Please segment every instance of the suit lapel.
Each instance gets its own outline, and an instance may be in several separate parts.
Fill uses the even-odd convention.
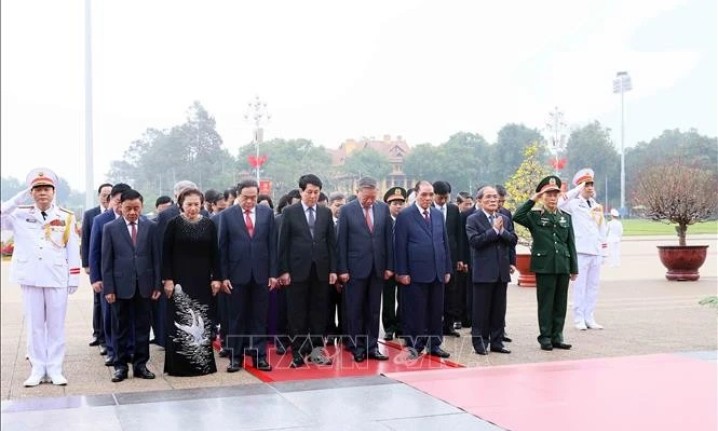
[[[423,215],[419,209],[416,205],[412,205],[412,208],[415,215],[415,217],[420,225],[430,236],[432,235],[432,231],[430,227],[426,222]],[[430,220],[432,224],[433,222],[433,217],[431,217],[431,211],[429,211],[430,213]]]
[[[129,246],[134,248],[127,224],[125,220],[121,215],[120,217],[115,220],[119,223],[118,224],[120,229],[121,230],[120,235],[125,239]],[[139,237],[139,225],[138,227],[138,239]]]

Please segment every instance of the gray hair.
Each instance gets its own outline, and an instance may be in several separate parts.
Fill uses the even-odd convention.
[[[340,192],[335,192],[337,191],[330,193],[328,200],[331,204],[332,203],[336,201],[343,200],[346,198],[344,194]]]
[[[174,185],[174,189],[173,189],[175,197],[179,196],[179,195],[183,190],[191,188],[197,189],[197,187],[195,183],[191,181],[187,180],[181,180]]]
[[[376,189],[377,187],[377,180],[371,177],[363,177],[359,179],[357,188],[360,189],[368,188],[372,189]]]
[[[476,197],[477,200],[481,200],[483,197],[487,189],[492,189],[496,190],[495,187],[488,185],[487,186],[483,186],[478,189]]]

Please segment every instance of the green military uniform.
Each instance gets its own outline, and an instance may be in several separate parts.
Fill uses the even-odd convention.
[[[571,346],[563,343],[563,330],[566,313],[570,274],[578,274],[577,255],[575,247],[573,228],[570,215],[559,210],[553,213],[546,209],[532,210],[535,204],[531,199],[516,209],[513,220],[529,229],[533,239],[531,261],[531,271],[536,273],[539,322],[540,333],[538,340],[544,350],[550,350],[554,347],[569,348]],[[537,188],[538,191],[560,190],[560,179],[551,175],[543,179]]]

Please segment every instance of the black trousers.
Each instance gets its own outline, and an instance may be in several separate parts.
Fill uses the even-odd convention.
[[[102,293],[93,291],[93,310],[92,319],[93,333],[93,337],[99,341],[101,345],[105,346],[105,340],[103,324],[102,311],[101,301]]]
[[[460,294],[459,286],[456,280],[456,271],[451,273],[451,277],[449,283],[444,284],[445,293],[444,302],[443,327],[444,331],[453,330],[453,326],[454,322],[461,322],[461,304],[462,298]]]
[[[401,298],[402,304],[402,325],[403,335],[407,346],[421,352],[425,347],[430,351],[438,349],[442,342],[442,316],[444,308],[444,289],[443,284],[438,282],[428,283],[417,283],[412,281],[409,285],[404,285],[397,287],[403,290]]]
[[[499,348],[503,347],[502,337],[505,324],[507,283],[498,281],[493,283],[474,283],[473,286],[472,324],[472,343],[476,350],[483,350],[490,345],[493,348]]]
[[[327,325],[326,327],[325,335],[332,336],[337,336],[345,334],[345,325],[344,321],[345,317],[343,299],[343,293],[337,290],[334,285],[328,285],[328,300]]]
[[[465,296],[464,298],[466,306],[465,307],[465,313],[462,317],[462,326],[467,327],[471,327],[473,323],[472,321],[473,311],[473,290],[472,271],[469,266],[469,269],[464,280],[465,290]]]
[[[400,306],[400,299],[401,289],[398,290],[396,281],[393,277],[388,280],[385,280],[382,292],[382,324],[386,334],[400,334],[401,330],[400,319],[401,319]]]
[[[117,299],[112,305],[112,309],[117,321],[117,360],[115,364],[115,369],[128,369],[128,363],[132,363],[135,370],[146,367],[149,357],[149,343],[151,312],[151,299],[142,297],[137,288],[133,297],[129,299]],[[130,348],[131,340],[134,335],[134,360],[129,360],[132,353]]]
[[[239,361],[246,351],[250,351],[250,355],[255,359],[266,358],[266,334],[269,298],[269,290],[266,284],[258,284],[253,280],[246,284],[232,283],[233,289],[228,297],[229,312],[227,318],[229,325],[226,334],[227,346],[230,350],[232,360]]]
[[[316,265],[312,264],[309,278],[300,282],[294,281],[286,288],[287,296],[287,310],[288,324],[291,340],[292,352],[302,354],[309,354],[314,347],[323,347],[323,335],[326,327],[329,290],[328,292],[326,280],[320,281],[317,276]]]
[[[381,297],[383,286],[383,280],[374,276],[373,270],[370,277],[365,279],[350,278],[343,295],[346,308],[346,331],[349,338],[349,347],[355,353],[372,352],[378,349],[378,340],[381,303]]]

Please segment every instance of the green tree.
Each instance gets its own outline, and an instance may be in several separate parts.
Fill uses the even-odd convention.
[[[345,161],[343,166],[339,169],[340,173],[358,178],[365,176],[371,176],[378,179],[383,178],[391,173],[392,169],[389,159],[383,154],[373,149],[368,148],[360,151],[356,151],[349,155]]]
[[[424,143],[413,147],[410,153],[405,157],[403,169],[406,175],[412,178],[425,179],[429,180],[438,177],[441,173],[441,159],[443,156],[439,148],[428,143]]]
[[[543,159],[542,154],[545,154],[544,144],[538,141],[528,145],[524,151],[523,160],[515,172],[505,184],[507,191],[506,208],[513,212],[519,206],[524,203],[533,195],[540,180],[549,175],[550,171]],[[515,228],[520,243],[530,246],[532,241],[530,233],[525,227],[516,224]]]
[[[324,183],[324,189],[330,189],[331,156],[324,147],[314,145],[310,140],[302,139],[285,140],[280,138],[261,143],[260,154],[266,156],[267,160],[261,170],[262,177],[272,181],[273,198],[278,198],[289,191],[298,187],[298,179],[302,174],[312,173],[320,177]],[[248,144],[240,148],[236,166],[237,170],[246,174],[250,174],[250,168],[247,157],[256,153],[256,147],[252,144]]]
[[[478,186],[487,184],[490,178],[490,164],[486,162],[489,152],[489,144],[480,134],[460,132],[451,136],[448,141],[439,147],[440,155],[438,160],[440,163],[438,176],[433,180],[446,180],[452,185],[452,191],[454,196],[460,191],[467,191],[471,194]]]
[[[490,170],[488,179],[490,183],[494,183],[503,184],[512,176],[524,160],[524,155],[526,150],[532,143],[545,141],[537,129],[532,129],[522,124],[509,123],[501,128],[498,134],[496,143],[490,147],[488,157],[483,158],[484,164],[488,166]],[[541,153],[536,155],[538,159],[545,157],[548,153],[544,145],[540,147]]]
[[[604,127],[597,121],[571,132],[567,147],[567,163],[562,173],[562,179],[569,182],[568,189],[573,186],[569,183],[577,171],[584,168],[592,168],[595,175],[595,187],[597,194],[597,200],[604,202],[608,201],[609,205],[617,208],[620,204],[620,156],[610,139],[610,129]],[[606,191],[606,181],[609,185]]]

